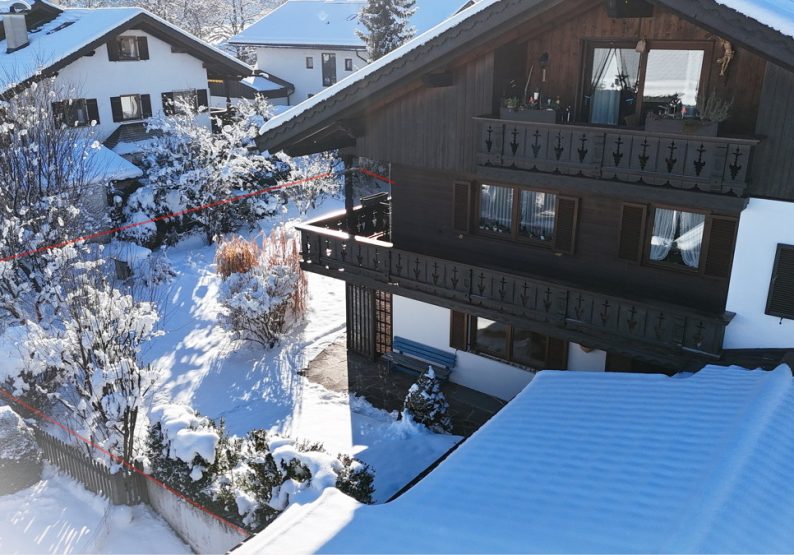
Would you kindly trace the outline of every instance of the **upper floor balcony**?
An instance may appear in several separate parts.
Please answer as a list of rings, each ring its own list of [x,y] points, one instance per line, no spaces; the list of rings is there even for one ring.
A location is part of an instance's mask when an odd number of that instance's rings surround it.
[[[663,132],[642,129],[536,122],[477,117],[476,166],[568,175],[657,187],[666,187],[742,197],[747,193],[753,149],[759,140]]]

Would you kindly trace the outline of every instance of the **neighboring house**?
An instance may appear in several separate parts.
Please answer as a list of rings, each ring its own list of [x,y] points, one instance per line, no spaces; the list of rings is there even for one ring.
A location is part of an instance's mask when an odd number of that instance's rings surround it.
[[[787,365],[770,372],[710,366],[693,376],[681,379],[644,375],[543,372],[518,396],[420,482],[394,501],[378,506],[364,505],[329,487],[316,502],[290,508],[265,529],[232,552],[236,555],[274,553],[794,553],[794,529],[789,524],[794,516],[794,434],[790,433],[794,412],[794,381]]]
[[[266,98],[272,106],[288,106],[290,97],[294,91],[294,85],[276,76],[257,69],[254,75],[246,77],[239,81],[226,81],[218,79],[211,79],[209,83],[211,107],[219,109],[226,109],[228,101],[235,106],[241,99],[252,100],[257,97]]]
[[[55,76],[57,89],[74,92],[80,98],[58,98],[53,103],[53,116],[70,124],[96,126],[99,140],[105,141],[125,126],[143,127],[143,122],[154,114],[174,112],[174,100],[192,102],[194,106],[209,106],[208,80],[234,82],[253,73],[249,66],[140,8],[104,8],[88,9],[62,8],[45,1],[36,0],[29,9],[3,15],[3,30],[0,36],[0,95],[8,97],[43,76]],[[197,116],[209,126],[209,114]]]
[[[230,40],[230,45],[255,47],[258,69],[276,74],[294,84],[294,92],[287,100],[288,105],[295,105],[350,75],[368,63],[365,44],[356,34],[356,30],[363,30],[357,15],[366,4],[366,0],[288,0]],[[466,0],[418,0],[416,11],[410,22],[419,35],[449,17],[471,2]]]
[[[659,0],[644,2],[521,0],[483,0],[329,89],[263,125],[259,148],[296,154],[339,148],[353,161],[356,156],[391,163],[391,218],[373,219],[373,207],[352,210],[352,178],[347,183],[347,212],[302,227],[305,269],[348,281],[348,347],[372,357],[391,350],[393,337],[411,340],[457,356],[450,380],[509,400],[531,380],[534,368],[655,372],[697,369],[710,362],[773,366],[794,346],[794,182],[791,152],[794,112],[788,108],[794,85],[794,13],[759,0]],[[733,101],[716,137],[696,122],[653,118],[676,101],[674,113],[695,113],[698,95]],[[503,111],[504,101],[525,92],[557,110]],[[368,238],[339,235],[340,228]]]

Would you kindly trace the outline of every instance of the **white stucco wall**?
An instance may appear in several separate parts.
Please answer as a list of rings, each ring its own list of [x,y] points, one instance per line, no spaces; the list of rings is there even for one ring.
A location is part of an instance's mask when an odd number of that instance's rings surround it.
[[[794,348],[794,321],[764,315],[774,263],[778,243],[794,244],[794,203],[750,198],[749,204],[741,216],[726,309],[737,314],[727,328],[724,344],[724,348]]]
[[[97,48],[93,56],[84,56],[60,71],[57,78],[58,87],[73,87],[81,98],[97,98],[100,121],[97,132],[103,142],[120,124],[113,121],[110,103],[110,97],[132,94],[150,94],[153,115],[162,111],[162,93],[190,89],[208,89],[207,73],[202,61],[188,54],[172,53],[170,44],[141,31],[133,30],[122,34],[147,37],[150,59],[138,61],[125,61],[111,62],[108,58],[107,47],[103,45]],[[201,121],[209,125],[209,116],[201,115]]]
[[[568,348],[568,370],[585,371],[605,371],[607,353],[605,351],[595,350],[588,352],[583,351],[580,345],[575,343],[569,343]]]
[[[533,373],[495,360],[462,351],[457,351],[457,363],[450,376],[452,382],[489,394],[504,400],[510,400],[532,380]],[[393,308],[393,319],[394,335],[417,341],[435,348],[456,353],[449,345],[450,323],[450,310],[440,307],[400,297],[394,295]]]
[[[256,47],[257,68],[293,83],[295,87],[295,91],[290,99],[290,104],[295,105],[307,99],[309,94],[315,94],[324,89],[322,78],[322,53],[332,53],[336,55],[337,75],[338,82],[368,64],[358,55],[364,56],[363,51],[325,49],[321,50],[297,48]],[[345,58],[353,59],[353,71],[345,71]],[[305,60],[310,55],[313,59],[313,69],[307,69]]]

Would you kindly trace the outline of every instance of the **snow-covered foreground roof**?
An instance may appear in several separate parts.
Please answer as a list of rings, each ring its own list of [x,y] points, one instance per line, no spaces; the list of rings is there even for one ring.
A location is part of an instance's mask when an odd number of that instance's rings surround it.
[[[362,30],[358,18],[358,14],[367,1],[364,0],[289,0],[230,40],[231,44],[249,44],[295,46],[325,45],[352,48],[364,48],[364,43],[356,34],[356,30]],[[415,15],[410,19],[418,34],[427,30],[452,15],[466,4],[466,0],[418,0]]]
[[[94,183],[106,183],[110,181],[116,181],[136,178],[143,175],[142,170],[123,157],[98,143],[88,149],[86,164],[90,171],[89,180]]]
[[[748,16],[763,24],[784,34],[790,37],[794,37],[794,0],[716,0],[718,4],[722,4]]]
[[[770,373],[737,368],[709,367],[690,377],[610,373],[541,372],[523,392],[421,482],[392,503],[364,507],[336,490],[329,490],[315,503],[290,509],[263,532],[238,548],[240,553],[365,553],[585,552],[794,552],[794,431],[794,383],[789,367],[783,366]]]

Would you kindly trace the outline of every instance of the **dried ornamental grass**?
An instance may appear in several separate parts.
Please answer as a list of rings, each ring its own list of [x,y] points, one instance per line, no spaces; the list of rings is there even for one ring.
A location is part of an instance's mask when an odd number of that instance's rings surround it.
[[[218,248],[216,255],[217,272],[221,277],[226,278],[235,273],[245,273],[249,272],[258,265],[261,253],[260,247],[254,242],[246,240],[240,237],[235,238],[221,243]]]

